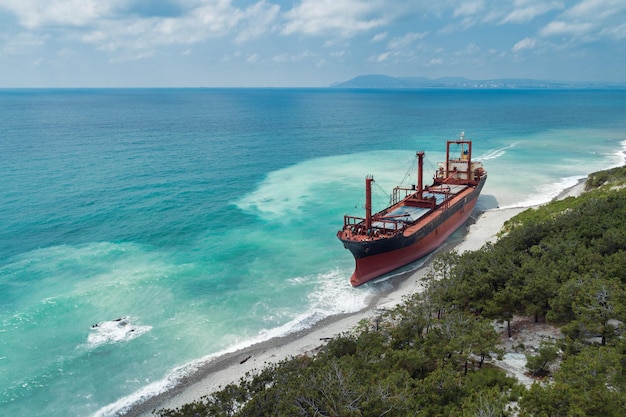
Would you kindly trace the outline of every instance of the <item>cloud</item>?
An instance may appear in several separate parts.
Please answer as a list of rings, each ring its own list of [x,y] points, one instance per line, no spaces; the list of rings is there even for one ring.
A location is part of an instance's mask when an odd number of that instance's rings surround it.
[[[564,7],[562,3],[557,1],[547,2],[542,0],[537,2],[531,1],[518,0],[515,5],[515,9],[510,12],[502,19],[501,23],[527,23],[539,16],[556,9],[561,9]]]
[[[286,35],[301,33],[309,35],[326,35],[333,33],[346,37],[351,37],[358,33],[380,27],[388,23],[388,18],[380,17],[383,13],[378,1],[356,0],[303,0],[300,4],[283,14],[286,22],[282,32]]]
[[[259,38],[265,34],[275,30],[280,11],[280,6],[261,0],[244,9],[233,7],[230,0],[184,0],[160,2],[156,5],[145,0],[49,0],[45,2],[33,0],[0,0],[0,8],[4,8],[16,15],[21,26],[31,30],[46,31],[47,26],[54,26],[54,30],[67,38],[94,45],[99,50],[113,53],[121,51],[132,52],[131,56],[143,58],[151,56],[154,48],[164,45],[188,45],[204,41],[210,38],[230,36],[233,42],[240,43]]]
[[[302,52],[298,54],[290,54],[284,53],[276,56],[272,58],[272,62],[273,61],[277,63],[300,62],[306,60],[310,58],[314,58],[316,56],[307,50]]]
[[[14,35],[8,36],[2,40],[3,46],[0,50],[2,55],[18,55],[23,53],[27,49],[44,45],[48,38],[48,35],[37,35],[26,32],[21,32]]]
[[[84,26],[100,19],[113,16],[116,8],[125,3],[125,0],[110,0],[106,1],[92,0],[49,0],[45,1],[31,0],[0,0],[0,6],[8,10],[17,16],[21,25],[29,29],[33,29],[49,25],[53,25]]]
[[[280,12],[280,6],[276,5],[271,5],[263,0],[248,8],[242,13],[241,18],[243,29],[239,32],[235,38],[235,42],[238,43],[244,42],[261,37],[268,32],[275,30],[275,25]]]
[[[379,42],[385,39],[388,35],[388,33],[386,32],[376,34],[372,39],[372,42]]]
[[[428,62],[427,66],[431,66],[440,65],[444,63],[443,59],[439,58],[433,58]]]
[[[604,29],[600,32],[601,35],[610,38],[617,40],[626,39],[626,23],[621,24],[621,25]]]
[[[470,1],[463,1],[460,6],[456,8],[453,12],[454,17],[462,16],[475,15],[483,11],[485,7],[485,3],[484,0],[474,0]]]
[[[484,0],[471,0],[473,1],[452,2],[452,17],[457,19],[447,19],[448,23],[442,26],[438,32],[444,34],[448,34],[460,31],[465,31],[481,23],[489,22],[494,14],[498,14],[499,8],[487,10]],[[457,3],[461,3],[458,7],[454,7]]]
[[[371,62],[375,62],[379,63],[387,61],[392,55],[392,53],[390,52],[385,52],[378,55],[370,57],[369,60]]]
[[[594,41],[601,38],[624,39],[624,31],[623,27],[626,16],[626,3],[622,0],[583,0],[565,11],[555,19],[547,24],[540,32],[540,35],[545,37],[556,36],[569,36],[572,40],[585,42]]]
[[[530,38],[525,38],[515,44],[512,48],[513,52],[518,52],[524,49],[532,49],[536,46],[537,42],[536,39]]]
[[[621,14],[626,10],[626,3],[621,0],[583,0],[568,10],[565,15],[573,19],[588,19],[601,20]]]
[[[410,32],[400,37],[396,37],[391,40],[388,45],[389,48],[395,50],[402,49],[407,47],[416,40],[422,39],[428,34],[427,32],[419,33]]]
[[[411,45],[417,40],[422,39],[428,35],[428,32],[419,33],[409,32],[403,35],[392,38],[387,45],[387,51],[368,57],[368,62],[381,63],[388,61],[393,58],[395,59],[410,60],[416,55],[414,49],[416,48]],[[378,37],[382,40],[385,37]]]
[[[461,54],[468,55],[474,55],[479,53],[481,49],[479,46],[472,42],[467,45],[465,49],[460,52]]]
[[[98,49],[109,52],[126,51],[150,51],[162,45],[189,45],[199,43],[211,38],[225,37],[231,34],[233,42],[240,43],[259,38],[273,30],[279,14],[279,6],[269,4],[264,0],[258,2],[243,10],[232,7],[229,0],[207,1],[182,15],[174,17],[152,17],[134,18],[128,15],[122,19],[104,20],[95,25],[95,29],[81,36],[82,41],[94,44]],[[151,57],[149,53],[132,54],[133,59]]]
[[[579,37],[587,33],[592,29],[593,25],[590,23],[582,23],[562,21],[552,21],[546,26],[540,32],[542,36],[571,35]]]

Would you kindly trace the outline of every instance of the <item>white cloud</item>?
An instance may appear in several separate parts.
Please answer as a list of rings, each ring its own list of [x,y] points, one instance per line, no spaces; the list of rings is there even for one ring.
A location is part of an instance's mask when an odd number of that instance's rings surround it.
[[[388,33],[386,32],[376,34],[372,39],[372,42],[379,42],[385,39],[388,35]]]
[[[278,18],[279,7],[275,5],[270,5],[263,0],[244,10],[233,8],[229,0],[216,0],[207,2],[181,16],[173,17],[126,18],[99,22],[94,30],[85,34],[80,38],[85,42],[93,43],[101,50],[110,52],[125,51],[151,51],[156,47],[164,45],[189,45],[205,41],[210,38],[222,37],[232,34],[234,42],[240,43],[261,37],[265,33],[272,30],[272,26]],[[151,53],[144,54],[134,54],[133,57],[150,57]]]
[[[575,19],[603,19],[623,13],[626,9],[626,3],[622,0],[583,0],[574,6],[566,12],[566,16]]]
[[[13,55],[26,53],[27,50],[44,45],[48,37],[47,35],[37,35],[26,32],[21,32],[17,34],[9,36],[2,40],[3,46],[1,50],[2,55],[8,54]]]
[[[443,64],[443,59],[439,58],[434,58],[430,60],[427,65],[430,66],[440,65]]]
[[[331,33],[337,33],[348,38],[357,33],[373,29],[388,23],[388,19],[384,17],[378,1],[352,0],[303,0],[300,4],[285,13],[284,17],[287,21],[282,32],[287,35],[297,33],[302,33],[310,35],[327,35]]]
[[[315,56],[311,52],[307,50],[299,54],[290,54],[284,53],[276,56],[272,58],[272,62],[273,61],[277,63],[300,62]]]
[[[512,49],[514,53],[524,49],[531,49],[535,47],[537,43],[536,39],[530,38],[525,38],[515,44]]]
[[[540,32],[542,36],[569,35],[577,36],[581,36],[589,32],[593,28],[592,24],[588,23],[581,23],[561,21],[552,21],[546,26]]]
[[[471,43],[467,45],[464,51],[461,52],[468,55],[471,55],[479,53],[481,48],[477,45],[475,43]]]
[[[235,42],[245,42],[251,39],[256,39],[264,35],[265,33],[273,31],[280,12],[280,6],[269,4],[263,0],[248,8],[243,12],[241,17],[243,29],[239,32],[235,38]]]
[[[371,62],[375,62],[379,63],[387,61],[388,59],[392,54],[391,52],[385,52],[378,55],[371,57],[370,57],[369,61]]]
[[[389,42],[388,47],[395,50],[405,48],[415,41],[423,38],[428,35],[426,32],[420,33],[409,32],[402,36],[394,38]]]
[[[601,35],[610,38],[617,40],[626,39],[626,23],[621,24],[621,25],[604,29],[601,31]]]
[[[485,7],[485,3],[484,0],[473,0],[471,1],[465,1],[461,2],[460,6],[453,11],[453,16],[455,17],[462,16],[475,15],[483,11]]]
[[[45,2],[33,0],[0,0],[0,11],[3,7],[17,16],[20,24],[29,29],[44,31],[47,26],[54,26],[55,30],[68,38],[95,45],[97,49],[111,53],[122,51],[132,51],[134,57],[151,57],[156,46],[177,44],[188,45],[204,41],[210,38],[231,35],[234,42],[239,43],[258,38],[274,30],[281,8],[264,0],[256,2],[244,10],[233,7],[230,0],[205,0],[191,1],[179,0],[182,8],[185,12],[173,17],[155,16],[142,17],[134,13],[125,13],[124,9],[133,4],[127,0],[49,0]]]
[[[626,17],[626,3],[622,0],[583,0],[566,10],[554,20],[545,26],[540,32],[543,37],[556,36],[569,36],[575,41],[593,41],[601,38],[622,39],[624,21]]]
[[[234,27],[243,18],[241,10],[232,7],[230,0],[214,0],[206,3],[202,6],[195,9],[188,15],[177,18],[169,18],[166,20],[171,20],[175,22],[177,32],[189,33],[194,30],[199,33],[198,38],[202,38],[202,34],[213,33],[221,33]]]
[[[564,7],[562,2],[554,1],[550,2],[544,1],[522,1],[518,0],[515,5],[515,9],[505,16],[501,23],[526,23],[531,21],[537,17],[556,9],[561,9]]]
[[[44,1],[32,0],[0,0],[0,6],[10,11],[18,17],[21,25],[27,28],[32,29],[48,25],[57,25],[84,26],[100,19],[112,16],[115,9],[120,5],[126,2],[125,0],[110,0],[106,1],[92,0],[48,0]]]

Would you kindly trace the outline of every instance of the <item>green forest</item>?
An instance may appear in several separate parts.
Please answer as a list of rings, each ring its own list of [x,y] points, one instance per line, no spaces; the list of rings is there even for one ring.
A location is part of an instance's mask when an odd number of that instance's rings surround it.
[[[461,254],[449,252],[438,255],[431,263],[425,290],[406,298],[402,304],[329,341],[313,356],[300,356],[271,365],[197,401],[175,410],[154,411],[158,417],[209,416],[437,416],[479,417],[502,416],[626,416],[626,339],[623,332],[626,319],[626,166],[592,174],[587,179],[584,193],[525,211],[505,223],[497,242],[483,246],[480,250]],[[502,356],[501,340],[510,336],[512,318],[521,316],[558,327],[563,337],[553,341],[546,341],[527,356],[527,372],[535,381],[530,387],[524,386],[493,364],[492,359]]]

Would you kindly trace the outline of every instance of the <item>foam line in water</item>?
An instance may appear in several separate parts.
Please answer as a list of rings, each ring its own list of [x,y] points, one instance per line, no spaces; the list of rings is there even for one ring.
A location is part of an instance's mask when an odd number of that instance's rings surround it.
[[[333,315],[360,311],[367,306],[368,299],[374,294],[375,289],[364,287],[359,290],[355,290],[349,283],[349,273],[342,273],[338,270],[334,270],[324,274],[320,274],[317,279],[320,284],[316,290],[310,293],[308,297],[312,304],[313,308],[321,309],[327,312],[327,315]]]
[[[541,184],[536,187],[536,192],[519,202],[509,206],[503,206],[502,209],[511,208],[518,208],[531,207],[547,203],[569,188],[573,187],[582,179],[587,176],[574,176],[562,178],[555,183]]]
[[[578,153],[575,152],[552,159],[553,151],[547,152],[543,159],[531,161],[537,164],[537,169],[526,172],[523,181],[515,177],[510,177],[511,168],[509,163],[504,164],[495,162],[488,166],[487,170],[491,175],[485,187],[486,194],[493,190],[498,199],[500,209],[531,207],[547,203],[568,189],[587,177],[589,173],[624,165],[626,161],[626,141],[622,140],[619,143],[620,150],[616,152],[614,150],[599,154],[594,151],[594,142],[607,139],[603,134],[593,131],[575,132],[565,131],[555,131],[550,133],[551,137],[558,137],[561,142],[572,140],[582,135],[590,138],[586,148],[582,149],[576,148]],[[529,137],[525,142],[520,142],[520,148],[533,146],[540,141],[541,137]],[[588,154],[596,155],[593,161],[586,159]],[[548,142],[554,147],[558,141],[552,140]],[[616,139],[608,139],[609,144]],[[523,194],[517,190],[526,190]],[[528,184],[533,187],[528,190]]]
[[[626,140],[625,140],[621,142],[622,149],[616,153],[616,156],[617,160],[616,165],[613,167],[619,167],[625,165],[626,165]]]

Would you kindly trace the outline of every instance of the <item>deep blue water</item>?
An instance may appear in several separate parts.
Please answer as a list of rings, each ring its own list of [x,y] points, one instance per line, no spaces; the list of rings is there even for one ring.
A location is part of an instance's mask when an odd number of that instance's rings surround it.
[[[536,203],[548,200],[587,173],[622,163],[626,134],[626,91],[464,90],[422,90],[400,91],[313,89],[130,89],[122,90],[0,90],[0,174],[3,184],[0,196],[0,407],[4,416],[45,416],[113,415],[140,395],[164,389],[199,359],[309,326],[327,315],[364,308],[368,297],[386,287],[384,279],[353,290],[347,282],[354,262],[335,237],[345,214],[361,214],[364,176],[372,173],[376,177],[378,209],[387,203],[385,193],[402,180],[418,149],[425,151],[433,166],[443,155],[446,139],[455,139],[462,130],[474,143],[474,155],[482,160],[490,176],[478,206],[484,209]],[[124,327],[115,318],[126,318]]]

